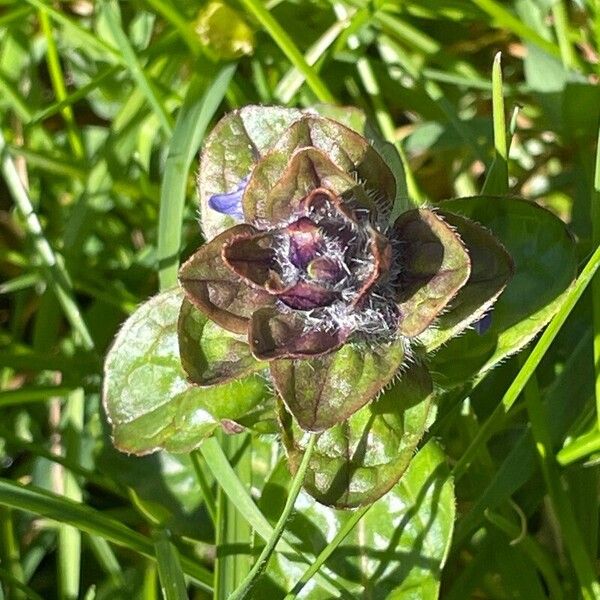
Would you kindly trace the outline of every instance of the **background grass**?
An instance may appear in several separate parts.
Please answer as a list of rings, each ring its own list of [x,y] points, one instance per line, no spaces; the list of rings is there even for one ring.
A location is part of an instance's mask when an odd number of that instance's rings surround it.
[[[586,287],[597,266],[600,235],[600,171],[596,159],[600,100],[600,5],[592,0],[419,0],[411,2],[233,0],[226,8],[194,0],[68,1],[0,0],[0,275],[0,598],[133,598],[182,597],[185,573],[194,597],[226,597],[247,575],[254,559],[246,553],[218,556],[217,545],[271,537],[276,520],[260,513],[249,494],[240,497],[237,483],[261,493],[254,470],[262,451],[244,437],[206,445],[193,458],[163,455],[130,460],[112,451],[99,401],[102,359],[121,322],[148,296],[174,283],[178,262],[202,242],[195,218],[194,174],[197,151],[205,133],[226,110],[253,103],[305,106],[326,102],[362,107],[401,153],[410,194],[422,202],[474,194],[493,185],[490,173],[509,171],[509,192],[549,208],[570,226],[584,272],[563,310],[535,347],[489,373],[473,390],[441,397],[437,424],[428,435],[440,440],[455,471],[458,512],[453,544],[442,580],[441,598],[572,598],[597,596],[600,423],[600,280]],[[509,161],[491,168],[505,154],[499,118],[505,112],[511,129]],[[499,61],[492,81],[492,64],[502,51],[504,112],[499,104]],[[286,533],[277,548],[292,551]],[[320,573],[321,586],[338,589]]]

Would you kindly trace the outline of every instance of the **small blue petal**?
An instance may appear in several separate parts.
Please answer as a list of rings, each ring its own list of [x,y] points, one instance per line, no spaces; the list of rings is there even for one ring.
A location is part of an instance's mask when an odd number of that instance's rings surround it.
[[[478,334],[482,335],[486,333],[490,327],[492,322],[492,313],[491,311],[487,313],[480,319],[473,324],[473,327]]]
[[[220,213],[243,219],[242,200],[243,193],[249,180],[249,176],[241,180],[236,189],[232,192],[220,194],[215,194],[210,197],[208,201],[209,207]]]

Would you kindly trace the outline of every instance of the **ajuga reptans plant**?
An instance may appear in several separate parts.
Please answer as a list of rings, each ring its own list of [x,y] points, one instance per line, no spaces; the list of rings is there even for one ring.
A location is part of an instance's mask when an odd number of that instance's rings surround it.
[[[201,228],[206,241],[179,269],[179,288],[164,292],[138,309],[119,334],[106,361],[105,405],[117,447],[140,454],[160,448],[188,452],[221,427],[228,433],[279,431],[291,470],[296,470],[311,436],[318,436],[303,485],[318,501],[342,508],[373,502],[393,486],[405,470],[432,416],[433,387],[425,353],[471,327],[480,330],[489,322],[491,308],[512,275],[512,259],[489,231],[468,218],[443,210],[413,205],[406,196],[402,165],[393,147],[380,142],[374,134],[364,137],[365,119],[357,110],[320,107],[320,112],[248,105],[225,116],[204,141],[198,178]]]
[[[481,227],[467,219],[426,208],[408,210],[394,217],[398,177],[366,138],[340,123],[309,112],[271,108],[271,124],[262,107],[248,107],[225,116],[212,132],[201,160],[199,183],[203,212],[211,212],[205,234],[212,237],[183,265],[178,276],[188,303],[226,330],[244,337],[254,358],[268,363],[273,383],[286,408],[305,431],[321,431],[343,421],[375,397],[401,370],[411,351],[411,342],[436,323],[438,315],[452,308],[452,302],[460,290],[468,288],[478,255],[468,246],[471,239],[499,248],[499,243]],[[364,351],[377,346],[384,361],[357,390],[365,364],[359,364],[354,377],[347,375],[325,389],[320,388],[320,370],[328,369],[347,344]],[[464,327],[480,320],[506,284],[511,272],[511,258],[501,250],[495,254],[505,259],[492,280],[485,302],[463,322]],[[227,162],[236,161],[235,176],[244,157],[249,167],[238,180],[223,181],[222,175],[232,171]],[[225,366],[219,382],[239,375]],[[329,394],[329,398],[304,402],[308,394]],[[212,163],[217,146],[222,158],[221,170]],[[253,140],[243,150],[247,157],[239,156],[239,140]],[[213,373],[211,381],[194,381],[199,385],[216,384]],[[273,140],[273,127],[280,132]],[[243,131],[252,126],[257,132]]]

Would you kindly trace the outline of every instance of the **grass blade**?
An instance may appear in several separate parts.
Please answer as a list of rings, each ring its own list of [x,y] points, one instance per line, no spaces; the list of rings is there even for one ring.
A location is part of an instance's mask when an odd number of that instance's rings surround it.
[[[240,0],[240,2],[259,22],[265,30],[272,38],[292,64],[305,78],[308,85],[312,90],[319,101],[327,103],[336,104],[335,98],[326,85],[316,72],[306,61],[304,57],[290,37],[270,13],[263,3],[259,0]]]
[[[22,183],[14,163],[7,153],[4,137],[0,131],[0,155],[2,170],[9,190],[15,202],[25,219],[26,226],[42,262],[48,270],[49,282],[52,286],[57,296],[67,318],[75,331],[79,334],[84,348],[92,349],[94,344],[86,324],[73,296],[70,280],[61,258],[56,254],[43,234],[41,224],[30,199]]]
[[[244,600],[249,597],[254,586],[266,568],[269,560],[274,551],[276,546],[284,531],[285,527],[294,507],[296,500],[301,489],[314,447],[317,438],[315,434],[311,434],[309,440],[308,444],[299,467],[292,481],[286,502],[283,510],[269,540],[252,569],[240,586],[230,597],[231,600]]]
[[[273,534],[273,528],[258,508],[232,468],[217,440],[213,437],[205,440],[201,446],[200,451],[208,466],[215,477],[219,485],[227,495],[235,504],[239,512],[265,541],[269,540]],[[290,542],[298,541],[284,533],[277,546],[278,551],[290,553],[296,559],[306,563],[311,561],[294,549]],[[335,597],[339,597],[339,590],[322,574],[317,574],[315,581],[325,590]]]
[[[372,505],[367,505],[353,512],[352,516],[343,526],[315,559],[311,566],[306,570],[290,592],[285,596],[284,600],[292,600],[297,597],[306,584],[312,579],[326,561],[350,533],[368,511]]]
[[[36,514],[59,522],[68,524],[92,535],[97,535],[149,558],[156,561],[154,545],[151,539],[131,529],[120,522],[105,515],[89,507],[33,487],[24,487],[5,479],[0,479],[0,505]],[[181,562],[184,572],[195,579],[200,587],[207,591],[211,591],[212,574],[188,558],[183,558]]]
[[[163,594],[165,600],[187,600],[188,597],[187,590],[178,552],[170,540],[168,532],[162,529],[154,534],[154,543],[159,577]]]
[[[493,129],[494,135],[495,156],[481,191],[482,195],[486,194],[503,195],[507,194],[509,189],[508,168],[508,153],[506,124],[501,63],[501,54],[499,51],[494,58],[492,72]]]
[[[171,118],[149,79],[148,79],[128,38],[121,26],[119,6],[113,0],[105,0],[101,6],[111,32],[118,45],[123,58],[123,62],[129,70],[131,75],[144,95],[158,118],[165,133],[169,136],[172,134],[172,127]]]
[[[166,289],[176,283],[181,239],[181,228],[188,174],[192,160],[198,149],[205,132],[223,98],[236,69],[236,64],[228,64],[219,70],[208,88],[204,88],[199,78],[191,83],[177,120],[166,163],[161,192],[158,239],[159,277],[161,289]]]
[[[565,545],[579,583],[579,591],[584,600],[592,600],[600,598],[600,584],[597,580],[595,567],[588,553],[567,492],[563,486],[553,453],[551,436],[548,427],[548,414],[541,400],[535,374],[532,375],[524,389],[525,403],[528,412],[542,473],[556,517],[559,523]]]

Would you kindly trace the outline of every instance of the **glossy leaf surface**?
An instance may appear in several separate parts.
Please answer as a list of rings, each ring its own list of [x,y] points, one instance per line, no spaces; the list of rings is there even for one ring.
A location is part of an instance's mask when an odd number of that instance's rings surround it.
[[[177,323],[183,296],[179,290],[170,290],[152,298],[140,307],[125,323],[109,352],[105,365],[104,406],[112,428],[113,440],[117,448],[128,453],[145,454],[161,448],[181,452],[188,451],[198,446],[204,437],[211,435],[223,420],[235,420],[249,413],[269,397],[265,381],[260,376],[255,375],[206,389],[190,385],[181,366],[178,348]]]
[[[325,356],[302,360],[282,359],[270,363],[271,374],[276,388],[288,409],[295,417],[303,429],[310,431],[320,431],[342,421],[368,402],[395,376],[404,358],[404,348],[402,340],[370,349],[361,345],[347,344],[338,350]]]
[[[247,336],[240,335],[229,332],[220,327],[209,319],[184,298],[181,308],[178,321],[178,337],[181,362],[190,382],[202,386],[211,386],[238,378],[260,370],[266,369],[266,364],[257,361],[250,351],[247,341]]]
[[[446,343],[432,358],[431,371],[440,374],[439,381],[443,386],[458,383],[478,372],[484,372],[528,343],[548,322],[557,311],[563,294],[571,285],[576,274],[577,262],[573,240],[564,224],[550,212],[531,202],[514,198],[488,197],[475,197],[447,201],[443,205],[444,210],[465,216],[489,229],[503,245],[515,263],[515,273],[493,308],[491,326],[483,336],[472,330]],[[446,319],[441,318],[437,327],[443,329],[452,323],[450,310]],[[425,345],[430,350],[437,348],[440,338],[432,337]]]
[[[430,376],[424,367],[412,364],[395,383],[376,400],[359,410],[343,422],[328,429],[319,435],[305,482],[305,488],[322,503],[338,507],[352,507],[373,502],[393,486],[406,468],[426,427],[432,398],[432,386]],[[308,437],[287,414],[283,412],[284,443],[286,447],[291,469],[295,470],[300,461]]]
[[[416,454],[399,482],[370,508],[326,563],[327,572],[340,581],[354,597],[366,597],[378,600],[393,598],[397,600],[438,598],[441,573],[451,542],[455,509],[453,486],[442,449],[434,442],[430,442]],[[297,512],[289,528],[304,544],[305,549],[318,554],[352,516],[351,512],[333,509],[314,502],[310,496],[302,492],[297,503]],[[279,555],[270,573],[272,579],[257,590],[277,594],[279,589],[291,590],[302,573],[302,569]],[[260,506],[271,519],[275,518],[283,504],[288,478],[282,463],[266,486]],[[297,597],[319,600],[329,597],[309,583]]]

